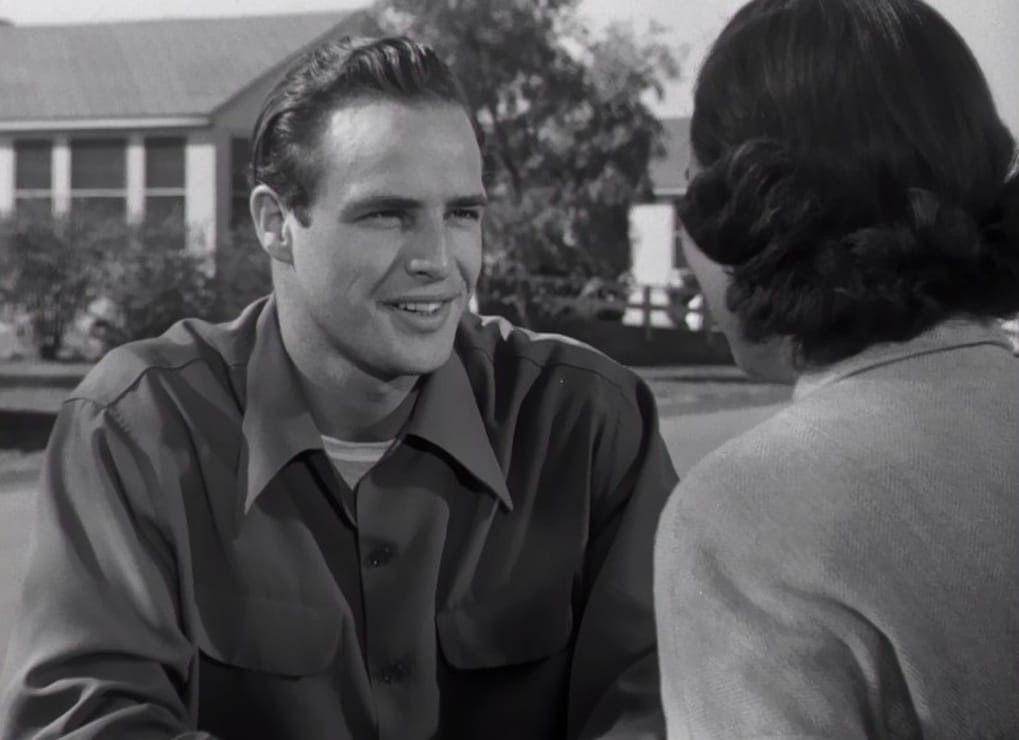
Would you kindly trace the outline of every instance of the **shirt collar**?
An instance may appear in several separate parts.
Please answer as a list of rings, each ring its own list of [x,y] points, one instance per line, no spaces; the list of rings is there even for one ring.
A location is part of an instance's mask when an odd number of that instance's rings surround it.
[[[242,425],[243,444],[239,464],[239,481],[243,513],[247,513],[260,493],[277,473],[298,454],[310,449],[322,449],[321,437],[311,416],[280,334],[275,298],[272,294],[265,303],[256,323],[254,342],[247,366],[246,399]]]
[[[491,490],[508,510],[513,510],[512,500],[503,473],[491,444],[472,386],[462,359],[455,349],[446,363],[423,380],[419,395],[405,433],[422,439],[443,449],[473,476]]]
[[[257,320],[254,341],[247,368],[245,408],[242,423],[243,446],[239,462],[239,494],[245,515],[269,482],[289,461],[302,452],[322,448],[322,440],[310,413],[280,333],[274,296],[269,296]],[[512,509],[512,502],[504,477],[493,450],[465,368],[455,350],[444,365],[424,379],[405,434],[413,435],[441,448],[496,495],[508,509]]]
[[[821,387],[875,368],[922,355],[963,347],[986,344],[999,346],[1011,352],[1012,346],[1006,333],[995,321],[984,322],[966,319],[953,319],[941,323],[912,339],[904,342],[882,343],[868,347],[855,355],[827,366],[802,373],[797,380],[793,392],[793,401],[799,400]]]

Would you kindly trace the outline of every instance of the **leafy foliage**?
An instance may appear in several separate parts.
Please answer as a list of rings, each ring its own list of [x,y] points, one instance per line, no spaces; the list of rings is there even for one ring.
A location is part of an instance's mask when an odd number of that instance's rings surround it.
[[[250,229],[242,229],[220,240],[213,258],[182,223],[174,220],[130,225],[118,220],[56,218],[38,215],[13,218],[0,224],[0,299],[9,314],[27,316],[40,358],[49,359],[96,354],[128,341],[158,335],[182,318],[197,317],[213,321],[231,320],[246,304],[271,291],[268,258],[258,246]],[[75,338],[75,331],[89,335]]]
[[[270,259],[258,242],[252,225],[246,222],[218,240],[215,255],[215,274],[211,284],[213,295],[213,304],[211,308],[211,319],[219,321],[226,321],[234,318],[249,304],[256,299],[270,293],[272,289]]]
[[[118,238],[115,227],[98,226],[49,218],[15,217],[0,223],[0,300],[14,312],[27,316],[38,352],[43,359],[54,359],[61,349],[64,336],[84,306],[94,299],[101,284],[106,261],[105,246]]]

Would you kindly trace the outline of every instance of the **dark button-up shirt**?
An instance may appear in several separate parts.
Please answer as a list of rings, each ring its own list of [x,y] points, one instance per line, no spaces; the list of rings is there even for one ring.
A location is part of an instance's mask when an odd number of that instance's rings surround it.
[[[159,338],[123,346],[106,356],[61,408],[46,455],[27,577],[9,652],[2,738],[195,738],[295,740],[458,738],[662,738],[651,594],[653,527],[676,478],[659,432],[652,393],[635,375],[587,347],[513,328],[501,320],[464,317],[450,361],[424,380],[413,413],[398,442],[352,491],[331,468],[280,338],[272,298],[255,303],[228,326],[184,321]]]

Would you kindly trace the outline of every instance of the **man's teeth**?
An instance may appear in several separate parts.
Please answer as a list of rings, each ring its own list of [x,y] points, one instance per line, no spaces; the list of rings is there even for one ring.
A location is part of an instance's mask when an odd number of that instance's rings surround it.
[[[397,307],[403,310],[417,313],[430,314],[437,312],[442,306],[442,302],[431,302],[427,303],[421,302],[417,302],[413,303],[398,303]]]

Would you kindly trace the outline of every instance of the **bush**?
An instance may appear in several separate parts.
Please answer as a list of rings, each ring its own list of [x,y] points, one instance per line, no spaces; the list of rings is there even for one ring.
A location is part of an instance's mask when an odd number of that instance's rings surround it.
[[[221,239],[212,256],[179,219],[133,225],[111,219],[61,218],[35,215],[10,218],[0,224],[0,299],[9,314],[26,315],[38,354],[43,359],[91,359],[121,343],[160,334],[180,318],[195,317],[217,322],[233,318],[244,306],[272,290],[268,258],[257,244],[251,227],[241,228]]]
[[[65,335],[84,307],[97,297],[106,263],[106,246],[121,237],[113,227],[99,227],[61,219],[24,217],[12,217],[0,223],[0,298],[11,313],[26,315],[34,342],[41,359],[55,359],[62,348]]]
[[[126,342],[161,334],[179,319],[189,316],[210,316],[214,302],[211,271],[208,259],[182,222],[171,219],[163,222],[148,222],[136,227],[125,227],[125,237],[111,242],[100,292],[111,308],[96,324],[105,350]]]
[[[252,226],[245,225],[235,229],[218,243],[215,256],[215,274],[212,284],[214,303],[211,319],[221,321],[230,320],[240,313],[242,309],[255,300],[271,292],[272,284],[269,258],[258,242]]]
[[[607,280],[597,277],[560,277],[530,274],[522,270],[500,272],[487,272],[478,283],[478,308],[481,313],[500,315],[521,326],[541,331],[564,320],[574,320],[619,322],[624,315],[629,297],[629,284],[624,281]]]

